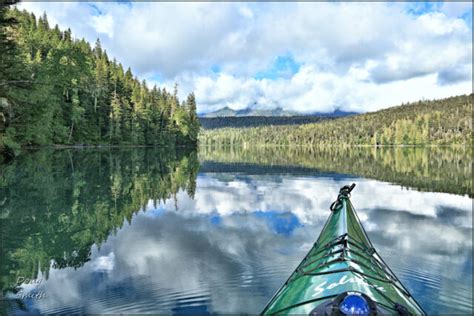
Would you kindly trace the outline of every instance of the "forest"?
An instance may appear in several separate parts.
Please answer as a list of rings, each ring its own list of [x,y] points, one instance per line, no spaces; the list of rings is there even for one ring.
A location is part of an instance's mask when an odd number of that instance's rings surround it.
[[[270,125],[295,125],[312,123],[321,122],[321,121],[335,118],[330,116],[308,115],[298,115],[294,116],[245,116],[241,117],[237,116],[211,117],[200,117],[199,120],[202,128],[207,129],[214,129],[227,127],[242,128]]]
[[[204,130],[199,137],[200,144],[208,146],[239,146],[256,145],[299,146],[356,145],[445,145],[461,144],[472,146],[472,104],[473,94],[457,96],[438,100],[426,100],[400,105],[375,112],[351,116],[309,124],[276,126],[272,125],[246,128],[227,128]]]
[[[185,100],[179,100],[177,84],[172,92],[156,86],[149,87],[144,80],[140,81],[129,68],[125,70],[121,63],[114,59],[110,59],[98,39],[93,48],[86,40],[74,38],[70,29],[60,30],[58,26],[50,27],[46,14],[37,18],[34,14],[3,5],[0,9],[0,119],[0,156],[13,157],[22,146],[35,146],[56,144],[143,145],[196,145],[199,128],[195,97],[192,92]]]

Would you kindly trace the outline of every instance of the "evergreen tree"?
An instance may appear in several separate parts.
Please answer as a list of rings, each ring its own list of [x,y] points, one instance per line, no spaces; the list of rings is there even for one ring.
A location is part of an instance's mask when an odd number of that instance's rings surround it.
[[[120,142],[121,138],[121,134],[122,114],[122,105],[121,105],[119,97],[117,95],[116,91],[114,91],[111,102],[110,122],[109,127],[110,129],[109,134],[110,138],[110,142],[115,144],[116,143]]]
[[[17,125],[20,113],[19,103],[27,102],[26,94],[31,85],[32,81],[31,75],[27,70],[25,63],[20,56],[20,51],[17,44],[12,38],[18,27],[18,22],[16,18],[10,14],[8,6],[16,3],[19,1],[13,0],[11,1],[5,1],[0,4],[0,155],[9,158],[13,157],[19,149],[19,145],[16,139]]]
[[[187,97],[186,104],[189,117],[189,127],[190,131],[189,136],[191,140],[197,140],[198,135],[200,127],[200,124],[199,119],[197,115],[197,110],[196,101],[194,93],[192,93]]]
[[[115,60],[110,61],[98,38],[93,49],[84,39],[74,39],[70,28],[62,32],[58,26],[50,27],[46,14],[42,15],[37,21],[33,14],[2,6],[0,13],[0,54],[0,152],[12,153],[21,145],[64,144],[82,143],[89,144],[122,144],[173,145],[177,143],[194,144],[197,140],[198,122],[195,110],[195,100],[180,106],[176,84],[173,94],[156,87],[150,90],[145,81],[140,82],[133,74],[130,68],[125,71],[120,63]]]

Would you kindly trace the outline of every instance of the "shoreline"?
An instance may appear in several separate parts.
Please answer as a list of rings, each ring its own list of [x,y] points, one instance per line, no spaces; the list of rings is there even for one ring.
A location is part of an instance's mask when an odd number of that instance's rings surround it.
[[[169,145],[144,145],[124,144],[120,145],[100,144],[79,144],[71,145],[57,144],[30,146],[23,146],[19,149],[19,153],[9,158],[0,160],[1,164],[14,158],[23,152],[45,149],[59,150],[62,149],[73,149],[77,150],[86,149],[120,149],[143,148],[158,148],[163,150],[172,149],[194,149],[199,150],[199,147],[218,150],[223,149],[236,148],[244,150],[263,148],[269,148],[286,150],[287,149],[307,149],[307,150],[327,148],[342,148],[346,149],[355,148],[380,149],[385,148],[468,148],[474,148],[474,144],[426,144],[422,145],[402,144],[383,145],[363,144],[344,144],[308,145],[304,145],[294,144],[290,145],[270,144],[243,144],[221,145],[201,144],[198,142],[195,144]],[[4,152],[0,152],[1,157]]]
[[[302,145],[294,144],[290,145],[268,144],[243,144],[223,145],[219,145],[203,144],[198,146],[210,148],[230,148],[235,147],[247,149],[248,148],[268,147],[271,148],[317,148],[334,147],[343,148],[341,147],[350,148],[354,147],[371,148],[418,148],[441,147],[473,147],[474,149],[474,144],[425,144],[421,145],[405,144],[378,145],[368,144],[339,144],[329,145],[331,144],[323,145]]]
[[[457,147],[474,148],[474,144],[426,144],[422,145],[404,144],[380,145],[352,144],[302,145],[295,144],[291,145],[267,144],[244,144],[222,145],[201,144],[177,145],[135,145],[131,144],[119,145],[111,145],[105,144],[97,145],[87,144],[73,145],[51,144],[53,145],[29,146],[25,146],[20,149],[23,150],[54,149],[106,149],[129,148],[160,148],[164,149],[179,148],[194,148],[198,149],[200,147],[220,149],[231,148],[240,148],[244,149],[255,148],[280,148],[284,149],[289,148],[305,148],[309,149],[316,148],[392,148],[443,148]]]
[[[75,150],[96,149],[100,150],[121,149],[144,148],[158,148],[162,150],[172,150],[197,149],[198,144],[176,145],[161,146],[153,145],[136,145],[128,144],[118,145],[100,144],[96,145],[86,144],[66,145],[58,144],[51,144],[49,145],[38,145],[34,146],[30,145],[26,146],[22,146],[14,151],[15,152],[0,151],[0,165],[5,164],[10,162],[22,154],[26,154],[30,151],[41,150],[46,150],[44,149],[52,150],[71,149]]]

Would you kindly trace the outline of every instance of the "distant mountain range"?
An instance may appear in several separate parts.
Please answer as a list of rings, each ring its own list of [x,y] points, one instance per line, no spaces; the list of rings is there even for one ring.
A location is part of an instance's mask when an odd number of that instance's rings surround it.
[[[218,110],[208,113],[201,115],[203,117],[234,117],[257,116],[294,116],[298,113],[284,110],[280,107],[272,109],[256,109],[248,107],[244,109],[238,110],[234,110],[228,107],[225,107]]]
[[[234,110],[228,107],[225,107],[218,110],[200,115],[200,117],[206,118],[225,117],[247,117],[251,116],[253,117],[257,116],[268,117],[283,117],[298,116],[302,116],[302,114],[298,112],[285,110],[281,107],[277,107],[272,109],[257,109],[249,107],[241,110]],[[303,116],[333,117],[338,117],[357,114],[359,113],[354,112],[350,112],[338,110],[331,112],[327,113],[315,112],[310,114],[306,114]]]

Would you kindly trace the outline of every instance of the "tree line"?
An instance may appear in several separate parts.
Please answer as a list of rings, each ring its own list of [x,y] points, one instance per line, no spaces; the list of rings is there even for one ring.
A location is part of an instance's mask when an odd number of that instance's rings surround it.
[[[195,96],[192,92],[185,100],[179,101],[177,84],[172,92],[155,86],[150,88],[144,80],[140,81],[129,68],[125,70],[120,62],[114,59],[110,59],[98,39],[93,48],[85,39],[74,39],[70,29],[63,31],[57,26],[50,27],[46,13],[38,18],[32,13],[2,6],[0,10],[0,52],[2,57],[0,63],[0,153],[11,155],[23,145],[70,144],[96,144],[171,145],[196,144],[199,130]]]
[[[214,129],[228,127],[243,128],[260,126],[271,125],[295,125],[313,123],[334,118],[329,116],[307,115],[300,115],[296,116],[246,116],[238,117],[234,116],[214,117],[200,117],[199,120],[203,129]]]
[[[304,146],[351,145],[444,145],[459,144],[471,146],[472,142],[472,102],[473,94],[457,96],[438,100],[427,100],[404,104],[375,112],[351,116],[309,124],[276,126],[272,125],[247,128],[225,128],[209,130],[204,130],[200,135],[200,144],[210,146],[249,146],[253,145]]]

